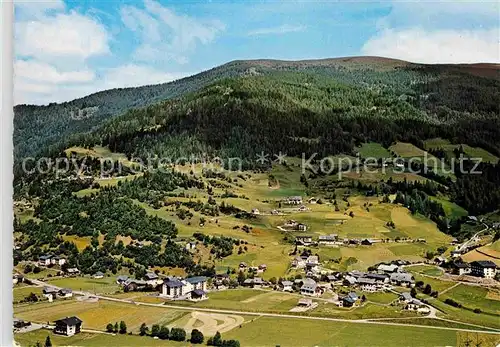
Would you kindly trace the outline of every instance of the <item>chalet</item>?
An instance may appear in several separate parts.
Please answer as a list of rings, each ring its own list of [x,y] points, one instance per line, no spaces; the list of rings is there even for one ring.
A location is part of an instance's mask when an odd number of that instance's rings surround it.
[[[299,268],[304,268],[306,265],[306,261],[300,257],[296,257],[292,262],[292,267]]]
[[[317,296],[321,294],[323,290],[319,287],[315,281],[309,278],[306,278],[303,282],[303,283],[300,289],[300,293],[303,295],[313,296]]]
[[[332,234],[330,235],[323,235],[319,236],[318,243],[321,245],[335,245],[336,242],[338,238],[337,234]]]
[[[64,298],[69,298],[73,296],[73,293],[71,289],[67,288],[63,288],[58,291],[58,296]]]
[[[196,289],[190,292],[190,300],[193,301],[199,301],[208,299],[206,291],[200,289]]]
[[[55,324],[54,333],[60,334],[68,336],[72,336],[80,332],[82,323],[82,320],[75,316],[71,316],[73,317],[68,317],[55,321]]]
[[[271,211],[271,215],[279,215],[280,213],[278,210],[274,209]]]
[[[47,287],[47,286],[43,288],[42,293],[43,295],[49,299],[51,299],[55,298],[58,291],[57,289],[52,287]]]
[[[129,278],[127,280],[122,283],[122,285],[124,289],[124,291],[135,291],[142,288],[146,288],[148,286],[148,282],[144,280],[141,280]]]
[[[470,263],[471,269],[471,274],[473,275],[482,277],[487,278],[494,278],[496,274],[496,269],[497,267],[495,263],[491,261],[487,260],[481,260],[479,261],[475,261]]]
[[[358,279],[359,278],[363,277],[367,274],[364,272],[362,272],[358,270],[353,270],[348,273],[349,275],[354,277]]]
[[[298,223],[296,227],[297,230],[302,231],[307,231],[307,227],[306,225],[302,223]]]
[[[258,270],[262,272],[266,271],[267,269],[267,265],[265,264],[261,264],[260,266],[259,264]]]
[[[38,264],[41,266],[46,266],[51,265],[51,255],[43,255],[39,257]]]
[[[310,198],[306,201],[310,204],[316,204],[318,201],[319,200],[314,197],[312,197]]]
[[[312,299],[308,298],[300,298],[297,305],[303,307],[311,307],[313,303]]]
[[[62,266],[63,265],[66,263],[66,258],[61,256],[55,256],[51,258],[51,264],[56,265]]]
[[[104,273],[100,272],[102,271],[97,271],[93,276],[94,279],[102,279],[104,277]]]
[[[144,279],[147,283],[148,284],[152,286],[155,286],[163,283],[163,282],[156,273],[152,272],[147,272],[144,277]]]
[[[189,251],[192,250],[196,249],[196,242],[187,242],[185,246],[185,249]]]
[[[366,245],[370,246],[374,244],[376,241],[372,239],[364,239],[362,240],[361,240],[360,244],[362,245]]]
[[[347,275],[344,277],[343,284],[345,286],[352,286],[356,284],[357,283],[357,279],[353,276]]]
[[[434,263],[439,266],[440,266],[446,263],[447,259],[443,256],[439,256],[434,259]]]
[[[68,268],[66,271],[68,275],[73,276],[75,276],[79,274],[80,272],[78,268]]]
[[[117,278],[116,283],[120,285],[121,285],[126,281],[130,278],[129,277],[125,275],[119,275]]]
[[[456,258],[461,256],[463,253],[462,251],[456,250],[452,250],[451,253],[450,252],[452,258]]]
[[[312,243],[312,236],[308,235],[297,235],[295,239],[297,244],[300,245],[308,246],[309,245]]]
[[[408,303],[412,302],[414,298],[411,296],[409,292],[402,292],[399,297],[399,301],[404,303]]]
[[[289,196],[291,197],[287,197],[282,200],[283,203],[291,205],[298,205],[302,204],[303,201],[301,196]]]
[[[174,278],[165,279],[162,285],[162,294],[160,295],[170,298],[179,298],[184,296],[188,294],[189,290],[189,288],[187,288],[187,285],[178,279]]]
[[[257,277],[253,278],[249,278],[247,279],[243,282],[243,286],[245,286],[255,288],[259,288],[267,284],[266,282],[261,279],[263,278]]]
[[[359,287],[362,291],[370,292],[374,292],[377,290],[377,286],[375,280],[370,278],[362,277],[357,280],[357,283]]]
[[[415,282],[412,275],[409,273],[392,273],[390,277],[390,280],[391,284],[402,286],[411,287],[415,286]]]
[[[381,284],[388,283],[389,281],[389,276],[385,274],[369,273],[368,273],[363,277],[368,278],[375,280],[375,282]]]
[[[452,273],[459,275],[469,274],[471,271],[471,269],[470,264],[469,264],[465,262],[453,262],[451,265]]]
[[[359,298],[357,294],[354,292],[350,292],[350,293],[342,298],[342,303],[343,307],[351,307],[356,306],[357,303]]]
[[[252,214],[257,215],[261,214],[260,213],[260,212],[257,208],[253,208],[255,209],[252,209]]]
[[[191,285],[192,290],[199,290],[206,291],[207,289],[207,277],[203,276],[197,276],[193,277],[187,278],[184,280]]]
[[[304,212],[308,210],[308,209],[305,205],[301,205],[297,210],[300,212]]]
[[[380,264],[377,268],[377,272],[382,274],[383,273],[390,274],[398,271],[399,270],[399,266],[394,264],[387,265],[385,264]]]
[[[319,257],[315,255],[310,255],[306,260],[306,267],[311,268],[319,265]]]
[[[293,282],[289,281],[282,281],[279,283],[279,287],[281,291],[288,292],[293,292]]]

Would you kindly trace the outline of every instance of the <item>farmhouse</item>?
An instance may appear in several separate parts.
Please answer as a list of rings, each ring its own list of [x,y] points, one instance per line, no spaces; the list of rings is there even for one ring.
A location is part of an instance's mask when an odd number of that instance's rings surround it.
[[[163,281],[159,279],[159,276],[153,272],[147,272],[144,277],[144,279],[148,285],[155,286],[161,284],[162,284]]]
[[[319,257],[315,255],[310,255],[306,260],[306,267],[311,267],[311,268],[316,266],[319,265]]]
[[[377,242],[377,240],[371,239],[364,239],[360,242],[362,246],[363,245],[367,245],[370,246]]]
[[[289,196],[291,197],[287,197],[282,200],[283,203],[291,205],[298,205],[302,204],[302,197],[300,196]]]
[[[374,292],[377,290],[377,286],[375,280],[370,278],[362,277],[357,280],[357,283],[359,287],[362,291],[370,292]]]
[[[496,265],[494,262],[487,260],[481,260],[479,261],[475,261],[470,263],[471,269],[471,274],[473,275],[482,277],[487,278],[494,278],[496,274]]]
[[[439,256],[434,259],[434,263],[439,266],[444,265],[442,264],[446,263],[447,259],[446,258],[442,256]]]
[[[343,285],[348,286],[352,286],[356,284],[357,283],[357,279],[354,276],[348,275],[347,274],[344,278]]]
[[[122,284],[129,279],[129,277],[125,275],[119,275],[117,278],[116,283],[120,285]]]
[[[387,265],[385,264],[380,264],[377,268],[377,272],[381,273],[385,273],[390,274],[395,272],[398,271],[399,268],[400,267],[394,264]]]
[[[359,298],[357,294],[354,292],[350,292],[348,295],[343,297],[342,299],[342,303],[343,307],[351,307],[356,306],[357,303]]]
[[[63,265],[66,263],[66,258],[65,258],[61,256],[55,256],[51,258],[51,264],[56,265],[62,266]]]
[[[279,287],[281,291],[289,292],[293,292],[293,282],[289,281],[282,281],[279,283]]]
[[[51,255],[43,255],[39,257],[38,264],[41,266],[47,266],[51,264]]]
[[[58,292],[56,288],[50,287],[44,287],[42,291],[42,294],[50,300],[51,299],[55,298],[57,293]]]
[[[306,265],[306,261],[300,257],[296,257],[292,262],[292,267],[299,268],[304,268]]]
[[[335,245],[336,242],[338,238],[338,235],[336,234],[331,234],[329,235],[323,235],[319,236],[318,241],[319,244],[322,245]]]
[[[69,274],[67,275],[75,276],[79,274],[80,272],[78,268],[69,268],[65,271]]]
[[[207,277],[203,276],[195,276],[197,277],[186,278],[185,282],[189,283],[193,291],[194,290],[199,290],[206,291],[207,287]]]
[[[391,284],[402,286],[411,287],[415,286],[415,282],[412,275],[409,273],[392,273],[390,277]]]
[[[70,336],[72,336],[80,332],[82,323],[82,320],[75,316],[71,316],[73,317],[68,317],[55,321],[55,324],[54,333]]]
[[[145,288],[148,284],[148,282],[143,280],[140,280],[129,278],[127,280],[122,283],[125,292],[126,291],[135,291],[141,288]]]
[[[298,306],[307,307],[311,307],[313,303],[312,299],[306,298],[300,298],[298,302]]]
[[[321,288],[319,287],[315,281],[309,278],[308,278],[304,280],[302,285],[300,289],[300,293],[303,295],[313,296],[317,296],[321,294],[322,292]]]
[[[199,301],[204,300],[208,298],[205,291],[200,289],[196,289],[190,292],[191,296],[190,300],[193,301]]]
[[[300,235],[296,236],[296,242],[298,245],[302,245],[307,246],[311,244],[312,242],[312,236],[308,235]]]
[[[73,296],[72,290],[68,288],[63,288],[58,291],[58,295],[63,298],[68,298]]]
[[[459,275],[469,274],[471,272],[471,268],[469,264],[465,262],[453,262],[451,266],[452,272],[453,273]]]
[[[388,283],[389,281],[389,276],[385,274],[367,273],[364,277],[372,279],[374,279],[376,283],[382,284],[384,283]]]

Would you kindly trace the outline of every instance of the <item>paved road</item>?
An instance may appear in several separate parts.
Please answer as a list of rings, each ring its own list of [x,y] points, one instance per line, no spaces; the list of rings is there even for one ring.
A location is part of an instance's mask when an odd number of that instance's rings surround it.
[[[74,294],[97,297],[99,299],[130,304],[140,305],[180,310],[206,312],[227,314],[236,315],[242,315],[262,317],[287,318],[337,322],[359,324],[388,325],[399,327],[409,326],[427,329],[434,329],[458,331],[477,333],[484,333],[484,330],[467,329],[446,327],[429,326],[414,324],[401,324],[376,320],[363,319],[357,320],[326,317],[304,316],[288,314],[245,311],[220,309],[202,308],[190,306],[189,307],[185,306],[169,304],[159,304],[136,302],[129,299],[123,299],[103,296],[81,291],[73,291]],[[496,334],[500,335],[500,329],[496,329],[484,326],[477,326],[482,328],[489,329],[488,333]],[[466,324],[466,323],[447,320],[437,317],[434,318],[438,320],[443,320],[459,324]],[[35,283],[39,283],[41,285],[48,285],[40,280],[34,280]],[[57,286],[53,286],[51,287],[58,288]]]
[[[485,227],[485,228],[473,235],[470,239],[466,241],[462,244],[457,247],[456,248],[457,251],[461,251],[469,246],[469,243],[475,242],[479,235],[485,232],[489,229],[489,226],[483,222],[482,223]]]

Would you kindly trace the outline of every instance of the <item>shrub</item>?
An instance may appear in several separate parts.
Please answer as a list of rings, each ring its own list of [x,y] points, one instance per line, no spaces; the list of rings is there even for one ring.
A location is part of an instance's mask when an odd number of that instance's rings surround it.
[[[190,342],[194,344],[199,344],[203,343],[204,339],[202,332],[196,329],[193,329],[191,333],[191,335]]]
[[[176,341],[184,341],[186,338],[186,333],[184,329],[180,328],[172,328],[170,332],[170,339]]]
[[[482,312],[481,309],[477,308],[476,307],[473,311],[474,313],[479,314]]]

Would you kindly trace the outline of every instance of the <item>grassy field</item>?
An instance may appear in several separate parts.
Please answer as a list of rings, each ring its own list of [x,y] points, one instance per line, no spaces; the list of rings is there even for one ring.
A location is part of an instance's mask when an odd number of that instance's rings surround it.
[[[143,337],[136,335],[122,335],[118,334],[114,336],[107,334],[100,334],[82,333],[69,337],[59,335],[52,333],[52,331],[43,329],[31,332],[19,334],[15,334],[15,341],[24,347],[33,346],[36,342],[40,342],[43,345],[47,336],[49,335],[53,346],[66,346],[99,347],[110,347],[119,346],[123,347],[168,346],[186,346],[186,342],[177,342],[165,340],[156,340],[150,337]]]
[[[67,300],[65,301],[57,301],[53,303],[42,303],[25,306],[15,307],[14,314],[17,318],[37,322],[52,322],[58,319],[74,315],[79,317],[83,322],[83,327],[89,329],[104,330],[108,323],[122,320],[126,322],[129,331],[137,332],[139,327],[143,322],[149,325],[154,324],[167,324],[182,317],[187,312],[159,307],[145,306],[138,306],[130,304],[100,300],[100,301],[92,303],[88,302],[81,302],[74,300]]]
[[[101,279],[95,279],[87,276],[85,277],[74,277],[68,278],[54,279],[47,282],[59,287],[70,288],[74,290],[84,291],[88,291],[96,294],[113,293],[121,289],[116,283],[116,276],[110,277],[105,277]]]
[[[411,327],[377,326],[361,324],[313,321],[294,319],[276,319],[265,317],[259,317],[245,324],[241,328],[233,330],[223,335],[223,338],[237,338],[243,346],[374,346],[381,346],[385,347],[396,346],[409,346],[413,345],[424,346],[432,346],[455,345],[457,341],[457,332]]]
[[[390,158],[392,157],[389,151],[380,144],[378,143],[371,142],[369,143],[363,143],[357,150],[359,154],[362,158]]]
[[[443,275],[443,270],[442,270],[438,267],[434,266],[422,265],[413,265],[415,266],[410,266],[406,267],[407,270],[421,274],[423,274],[429,276],[433,276],[437,277]]]
[[[398,142],[397,143],[390,146],[389,150],[397,154],[398,156],[403,158],[422,157],[427,153],[423,150],[410,143]]]
[[[453,150],[462,146],[466,156],[473,158],[480,158],[484,161],[494,163],[498,162],[499,158],[485,150],[479,147],[472,147],[468,145],[464,144],[452,144],[447,140],[439,138],[435,138],[424,141],[424,146],[427,150],[431,149],[442,148],[447,154],[450,158],[454,157]]]
[[[498,300],[488,299],[487,296],[489,291],[485,288],[475,286],[471,286],[461,284],[451,289],[441,296],[439,298],[444,301],[446,298],[450,298],[457,302],[461,303],[462,305],[472,309],[478,308],[485,312],[499,315],[499,321],[500,319],[500,301]]]
[[[13,302],[17,302],[23,299],[29,295],[30,293],[34,293],[40,297],[42,294],[42,289],[41,287],[31,286],[15,286],[13,289]]]
[[[430,199],[440,203],[442,206],[447,217],[452,219],[457,218],[463,217],[468,215],[468,213],[465,209],[458,205],[448,200],[443,198],[439,198],[430,196]]]

